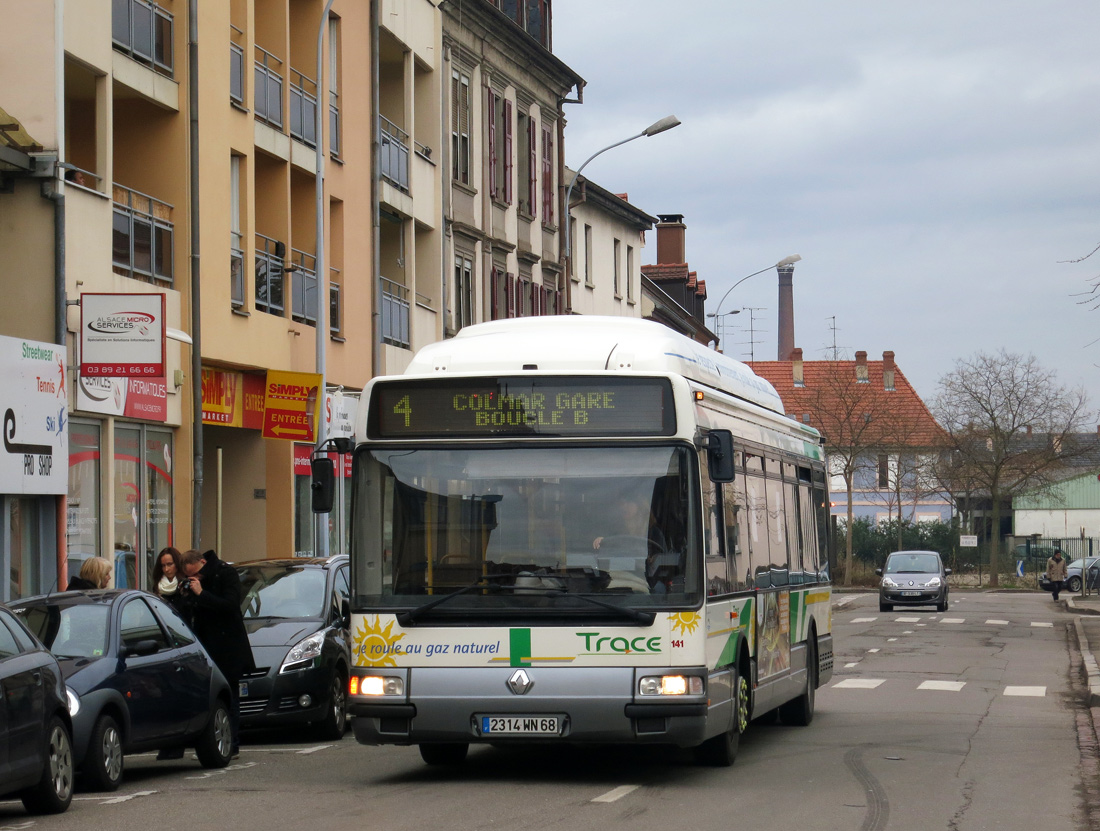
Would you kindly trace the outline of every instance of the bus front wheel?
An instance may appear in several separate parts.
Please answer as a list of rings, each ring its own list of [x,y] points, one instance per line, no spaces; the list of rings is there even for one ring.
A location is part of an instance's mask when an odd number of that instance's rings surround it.
[[[461,764],[466,758],[469,747],[468,743],[439,743],[437,744],[420,744],[419,749],[423,761],[429,765],[438,766],[453,766]]]
[[[747,729],[751,715],[751,691],[748,673],[739,670],[734,676],[734,709],[732,723],[729,730],[704,742],[694,749],[698,763],[719,767],[727,767],[733,764],[738,753],[741,734]]]

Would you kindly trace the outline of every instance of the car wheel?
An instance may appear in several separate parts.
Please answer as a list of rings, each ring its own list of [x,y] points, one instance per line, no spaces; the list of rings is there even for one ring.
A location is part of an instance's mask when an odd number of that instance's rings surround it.
[[[331,686],[329,706],[318,731],[321,738],[332,740],[341,740],[345,732],[347,721],[347,684],[345,672],[341,668],[337,668],[334,672]]]
[[[108,791],[116,790],[121,783],[124,765],[122,736],[115,718],[107,714],[101,714],[93,728],[85,762],[81,770],[93,790]]]
[[[70,805],[73,793],[74,768],[70,733],[68,728],[61,718],[55,715],[51,719],[48,727],[46,739],[46,763],[40,782],[21,793],[21,799],[28,812],[38,814],[54,814],[64,812]]]
[[[433,766],[455,766],[461,764],[466,758],[469,747],[468,743],[441,743],[437,744],[419,744],[419,750],[424,762]]]
[[[208,768],[223,768],[227,766],[232,757],[232,731],[228,706],[222,699],[218,699],[208,722],[195,746],[196,753],[202,766]]]
[[[797,726],[807,726],[812,722],[815,706],[815,696],[817,684],[817,670],[816,633],[811,631],[807,640],[806,655],[806,687],[803,693],[796,698],[781,705],[779,709],[781,717],[784,723]]]
[[[1066,588],[1071,592],[1075,593],[1081,591],[1081,578],[1076,575],[1069,577],[1066,583]]]

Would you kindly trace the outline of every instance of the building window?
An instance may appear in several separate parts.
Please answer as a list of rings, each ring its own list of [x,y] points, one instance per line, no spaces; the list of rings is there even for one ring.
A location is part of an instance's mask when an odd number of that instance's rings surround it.
[[[70,577],[78,573],[83,560],[100,554],[100,486],[101,430],[99,423],[72,420],[69,427],[69,488],[67,503],[66,535],[67,547],[67,567]]]
[[[470,78],[465,74],[454,69],[452,76],[452,179],[468,186],[470,182],[470,85]]]
[[[518,207],[520,212],[533,218],[536,213],[537,183],[537,171],[538,165],[536,124],[535,119],[526,113],[519,113],[518,118],[518,134],[522,145],[518,154],[518,170],[517,181],[519,188],[519,196]]]
[[[230,159],[231,165],[230,197],[231,201],[231,241],[230,264],[231,302],[233,308],[238,309],[243,308],[245,295],[243,264],[243,248],[240,215],[241,199],[240,165],[241,157],[233,154]]]
[[[454,320],[456,331],[474,322],[473,267],[472,257],[461,253],[456,253],[454,265],[455,291],[455,303]]]
[[[553,225],[554,219],[553,134],[551,126],[545,124],[542,129],[542,162],[541,166],[542,184],[542,220],[544,224]]]
[[[230,64],[230,95],[231,101],[239,106],[244,107],[244,79],[245,75],[244,60],[244,48],[241,42],[244,34],[243,30],[231,23]]]
[[[285,244],[257,233],[255,237],[255,310],[278,315],[282,315],[285,308],[284,293],[285,280],[284,271]]]
[[[635,299],[634,284],[634,248],[628,245],[626,251],[626,282],[627,300],[632,303]]]
[[[112,35],[114,48],[140,62],[149,65],[157,72],[168,77],[173,77],[173,16],[161,6],[146,0],[113,0],[112,19]]]
[[[113,485],[115,510],[113,525],[113,541],[115,571],[114,584],[116,588],[150,588],[151,566],[156,553],[164,547],[174,544],[172,520],[172,431],[163,429],[129,424],[116,424],[114,450],[115,472]]]
[[[616,299],[621,299],[622,295],[621,286],[621,241],[616,238],[613,242],[613,285],[614,295]]]
[[[490,88],[487,93],[489,125],[490,196],[511,205],[513,196],[512,187],[512,104]]]
[[[113,264],[115,273],[152,283],[172,285],[173,281],[173,239],[172,206],[144,194],[116,185],[114,186],[113,237]]]
[[[877,477],[878,488],[883,490],[892,488],[896,479],[897,473],[897,457],[886,454],[878,454]]]
[[[584,259],[584,282],[587,287],[594,287],[594,274],[592,266],[592,241],[593,239],[592,226],[585,224],[584,229],[584,242],[585,246]]]
[[[332,156],[338,158],[340,154],[340,127],[339,90],[340,77],[339,68],[339,17],[330,17],[328,30],[329,50],[329,112],[330,152]]]

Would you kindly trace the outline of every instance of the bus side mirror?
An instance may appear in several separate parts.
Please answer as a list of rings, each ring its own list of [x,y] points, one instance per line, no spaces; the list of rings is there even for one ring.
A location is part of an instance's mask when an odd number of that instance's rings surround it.
[[[728,430],[712,430],[707,434],[708,440],[707,448],[709,477],[712,481],[718,483],[733,482],[735,475],[733,440],[732,432]]]
[[[334,502],[335,488],[335,466],[334,461],[326,457],[311,459],[311,508],[314,513],[326,513],[331,512]]]

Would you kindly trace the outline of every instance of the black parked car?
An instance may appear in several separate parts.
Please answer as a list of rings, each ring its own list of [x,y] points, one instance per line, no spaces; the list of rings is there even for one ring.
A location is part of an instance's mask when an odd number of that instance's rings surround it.
[[[29,812],[36,813],[60,813],[68,808],[72,799],[74,770],[70,723],[65,686],[58,661],[19,622],[8,609],[0,606],[0,795],[17,794]]]
[[[124,754],[136,752],[194,747],[203,767],[224,768],[231,758],[228,683],[180,616],[157,597],[138,590],[99,590],[68,592],[13,601],[13,611],[58,658],[68,688],[75,764],[88,784],[95,789],[115,790],[122,781]]]
[[[325,558],[262,560],[235,564],[242,581],[242,610],[257,669],[242,678],[240,691],[241,727],[261,727],[286,724],[310,724],[326,739],[340,739],[345,731],[347,714],[347,687],[351,663],[348,627],[349,558],[343,554]]]

